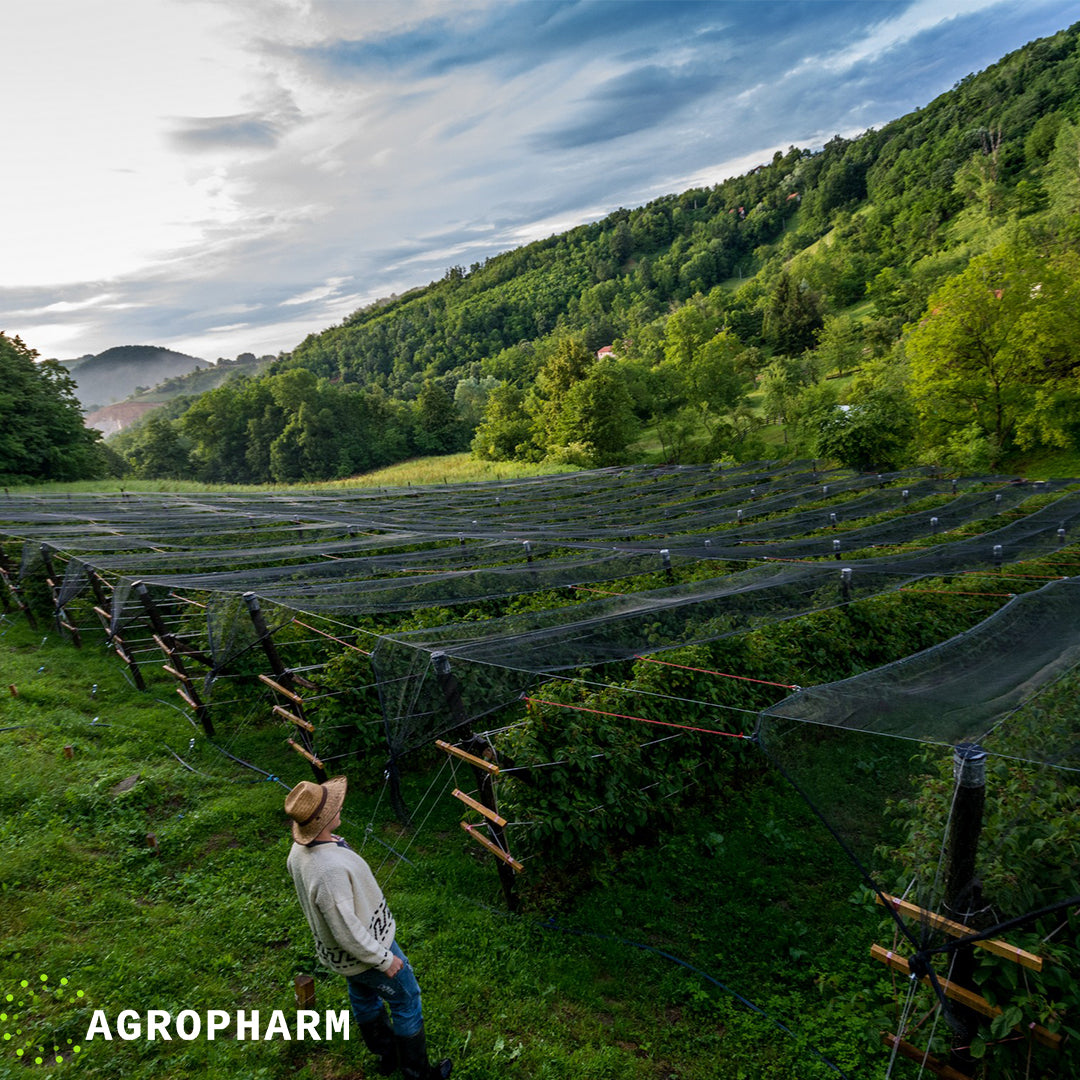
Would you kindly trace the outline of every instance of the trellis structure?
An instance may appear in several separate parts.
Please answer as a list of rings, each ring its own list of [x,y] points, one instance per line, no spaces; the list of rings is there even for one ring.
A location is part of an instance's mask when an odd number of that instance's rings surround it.
[[[799,754],[807,726],[869,732],[945,746],[992,731],[1017,705],[1079,660],[1072,584],[1026,578],[1014,569],[1022,561],[1071,551],[1080,535],[1080,493],[1071,482],[1027,483],[992,477],[945,479],[928,470],[869,476],[803,464],[781,467],[622,468],[559,477],[451,487],[202,495],[9,495],[0,502],[2,593],[8,610],[32,618],[35,589],[63,634],[80,637],[79,612],[97,613],[113,647],[138,682],[148,654],[137,645],[149,635],[188,710],[209,736],[230,723],[229,703],[219,690],[231,678],[249,678],[272,698],[267,714],[288,730],[288,745],[322,780],[327,769],[310,703],[321,687],[283,653],[278,637],[299,623],[322,636],[326,655],[347,646],[370,655],[371,678],[379,691],[391,786],[410,755],[437,743],[478,770],[476,795],[453,793],[481,821],[464,823],[469,835],[494,856],[510,905],[519,869],[491,782],[506,763],[497,746],[484,751],[481,719],[521,708],[521,699],[552,676],[661,656],[667,651],[738,636],[806,614],[888,593],[914,592],[935,582],[973,572],[997,575],[1002,614],[980,637],[965,634],[964,654],[987,662],[966,667],[954,647],[950,664],[969,673],[957,691],[979,719],[960,722],[941,674],[925,666],[915,678],[927,695],[919,720],[903,720],[904,681],[924,660],[866,676],[858,686],[810,687],[765,711],[753,737],[800,783]],[[1022,751],[1053,768],[1079,766],[1072,743]],[[403,616],[447,610],[411,631],[395,626]],[[927,894],[917,906],[932,930],[936,898]],[[525,778],[511,760],[508,774]]]

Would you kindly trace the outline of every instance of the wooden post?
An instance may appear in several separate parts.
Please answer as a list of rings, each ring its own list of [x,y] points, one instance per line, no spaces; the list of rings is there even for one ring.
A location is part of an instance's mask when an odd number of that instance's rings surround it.
[[[443,652],[435,652],[431,657],[437,680],[447,702],[455,728],[463,726],[468,722],[458,682],[452,672],[449,658]],[[479,791],[481,803],[493,814],[497,815],[492,773],[489,769],[470,763]],[[500,880],[509,910],[515,912],[518,908],[513,867],[500,858],[496,863]],[[486,739],[473,734],[464,746],[466,750],[477,758],[484,759],[493,752]],[[510,855],[504,827],[489,818],[487,827],[495,844],[506,856]]]
[[[40,548],[41,556],[47,572],[46,582],[50,589],[54,606],[54,620],[58,633],[62,634],[65,629],[69,632],[73,643],[77,648],[81,648],[81,635],[77,627],[67,621],[67,616],[59,602],[61,587],[49,549],[46,544],[42,544]]]
[[[32,629],[37,630],[38,624],[29,606],[23,601],[20,588],[12,578],[12,571],[6,553],[0,544],[0,575],[3,579],[7,590],[15,604],[24,615]]]
[[[484,815],[488,820],[487,827],[496,846],[508,857],[509,849],[503,824],[499,824],[492,773],[476,766],[471,766],[479,791],[480,801],[487,809],[489,813]],[[498,859],[497,869],[508,908],[512,912],[518,911],[518,899],[515,888],[515,877],[514,868],[503,859]],[[467,748],[479,757],[491,752],[491,746],[485,738],[474,735],[466,744]]]
[[[313,735],[314,727],[307,719],[304,713],[302,698],[287,685],[293,681],[292,675],[283,662],[273,641],[272,635],[266,624],[256,595],[250,591],[243,594],[243,599],[247,608],[260,643],[273,670],[274,679],[260,674],[260,680],[290,700],[293,712],[276,705],[273,711],[296,725],[299,730],[300,745],[290,742],[311,763],[317,783],[326,782],[327,775],[320,760],[315,753]]]
[[[266,624],[256,595],[252,592],[245,592],[242,597],[247,607],[259,641],[276,677],[288,679],[289,674],[276,649],[270,632]]]
[[[982,826],[985,798],[986,772],[986,752],[978,744],[960,743],[954,749],[953,768],[956,787],[948,838],[944,906],[949,916],[968,926],[972,912],[980,906],[982,898],[981,885],[975,873],[976,854]],[[978,1063],[969,1050],[979,1024],[978,1014],[966,1006],[958,1005],[952,1008],[955,1039],[948,1063],[957,1071],[974,1076]],[[974,950],[972,946],[957,948],[951,971],[951,981],[961,987],[974,990]]]
[[[160,645],[164,650],[174,672],[181,684],[180,695],[192,708],[208,736],[212,737],[216,734],[206,706],[201,700],[187,671],[179,651],[172,646],[172,637],[154,603],[145,582],[135,581],[133,587],[148,616]]]
[[[137,689],[145,692],[147,687],[138,664],[119,633],[111,631],[111,601],[106,594],[104,582],[95,570],[88,568],[87,573],[97,604],[94,610],[101,621],[106,634],[120,659],[127,664]]]
[[[294,991],[297,1009],[315,1009],[315,986],[313,977],[301,974],[294,977]]]
[[[0,574],[3,578],[3,586],[0,590],[0,605],[4,613],[9,613],[13,610],[11,600],[9,599],[10,587],[6,571],[6,558],[3,552],[2,544],[0,544]]]

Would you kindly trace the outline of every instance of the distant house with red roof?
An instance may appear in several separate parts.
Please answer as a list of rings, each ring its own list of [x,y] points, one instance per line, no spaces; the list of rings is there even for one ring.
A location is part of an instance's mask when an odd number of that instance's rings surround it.
[[[596,353],[597,359],[602,359],[613,355],[614,351],[614,347],[610,345],[600,348]]]

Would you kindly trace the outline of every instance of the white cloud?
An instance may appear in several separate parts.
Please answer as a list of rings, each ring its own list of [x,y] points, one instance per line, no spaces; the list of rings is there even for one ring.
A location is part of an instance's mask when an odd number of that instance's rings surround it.
[[[993,19],[992,9],[1004,0],[915,0],[909,6],[901,8],[896,17],[884,13],[880,23],[871,27],[869,32],[854,44],[832,55],[806,62],[823,66],[828,71],[843,72],[858,64],[874,58],[887,51],[909,42],[918,35],[964,15],[980,14]],[[893,5],[881,5],[886,12]]]
[[[5,11],[5,62],[0,71],[0,117],[19,166],[3,172],[4,255],[0,265],[0,324],[48,355],[75,355],[127,343],[160,343],[205,356],[284,350],[375,298],[439,277],[451,263],[474,261],[684,186],[711,184],[770,158],[774,149],[849,132],[923,103],[972,69],[1070,20],[1068,3],[972,0],[800,5],[730,3],[664,6],[593,2],[566,5],[498,0],[136,0],[33,0]],[[903,83],[908,51],[938,41],[944,42],[924,83]],[[941,28],[960,25],[972,33],[948,37]],[[844,83],[858,70],[857,97]]]
[[[350,276],[329,278],[324,284],[282,301],[281,306],[289,306],[307,304],[335,296],[339,291],[341,285],[350,280]]]

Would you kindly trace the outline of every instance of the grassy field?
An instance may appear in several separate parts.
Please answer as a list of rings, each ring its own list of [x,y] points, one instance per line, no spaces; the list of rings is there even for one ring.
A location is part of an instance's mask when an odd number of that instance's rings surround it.
[[[493,868],[459,830],[460,809],[433,766],[421,765],[407,777],[405,794],[418,825],[408,831],[388,818],[380,786],[356,772],[341,832],[373,863],[399,922],[399,938],[421,977],[431,1044],[455,1059],[455,1077],[534,1077],[555,1080],[754,1080],[873,1075],[882,1063],[876,1037],[893,994],[888,980],[863,959],[880,923],[849,866],[791,791],[764,772],[741,792],[704,790],[701,805],[677,829],[610,860],[590,882],[526,868],[523,914],[506,915]],[[281,804],[288,785],[305,777],[294,758],[255,724],[208,740],[169,700],[173,686],[154,673],[148,694],[136,693],[116,659],[92,641],[81,650],[5,616],[0,626],[5,692],[0,701],[0,827],[5,855],[0,866],[0,993],[5,996],[0,1076],[345,1078],[374,1075],[360,1039],[326,1041],[85,1039],[94,1010],[105,1010],[111,1024],[120,1010],[261,1010],[264,1026],[275,1008],[294,1015],[293,977],[315,974],[317,1009],[345,1008],[342,980],[319,969],[284,866],[289,846]],[[262,766],[271,776],[240,766],[217,748]]]
[[[457,454],[413,459],[383,469],[342,480],[276,487],[272,485],[215,485],[183,480],[142,480],[129,478],[55,483],[33,485],[34,490],[83,492],[108,491],[199,493],[216,491],[267,492],[297,490],[330,490],[343,487],[403,487],[507,480],[542,475],[551,475],[575,471],[572,466],[515,462],[488,462],[475,459],[467,452]]]

